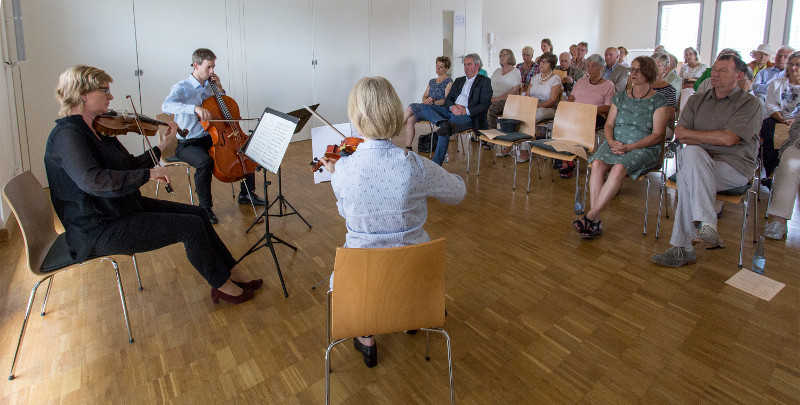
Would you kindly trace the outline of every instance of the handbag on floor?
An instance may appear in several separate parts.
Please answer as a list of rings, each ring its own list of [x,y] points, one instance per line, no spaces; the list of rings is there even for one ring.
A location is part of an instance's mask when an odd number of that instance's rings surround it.
[[[435,133],[431,133],[427,134],[421,135],[418,138],[418,149],[417,149],[419,153],[429,153],[436,148],[438,137]],[[431,138],[434,140],[431,146]]]

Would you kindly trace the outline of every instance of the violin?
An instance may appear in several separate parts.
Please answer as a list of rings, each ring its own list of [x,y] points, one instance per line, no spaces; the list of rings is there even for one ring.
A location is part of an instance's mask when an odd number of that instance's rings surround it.
[[[202,107],[211,113],[212,119],[208,121],[201,121],[202,126],[212,137],[213,145],[208,151],[214,162],[213,173],[218,180],[229,183],[242,180],[246,175],[254,173],[258,165],[241,152],[248,138],[237,122],[241,119],[238,105],[232,98],[221,94],[213,80],[208,81],[214,95],[203,102]]]
[[[160,124],[167,127],[168,123],[142,115],[135,117],[128,115],[120,115],[115,111],[111,110],[96,117],[93,123],[93,129],[100,134],[108,136],[113,136],[124,135],[132,132],[147,136],[156,136]],[[178,128],[178,134],[185,137],[188,133],[188,130]],[[136,118],[141,122],[137,126]]]
[[[338,161],[340,157],[349,156],[357,150],[358,145],[364,142],[363,138],[351,137],[345,137],[345,138],[340,145],[331,145],[327,146],[326,151],[322,158],[334,162]],[[312,167],[312,172],[322,172],[323,160],[315,157],[310,164]]]

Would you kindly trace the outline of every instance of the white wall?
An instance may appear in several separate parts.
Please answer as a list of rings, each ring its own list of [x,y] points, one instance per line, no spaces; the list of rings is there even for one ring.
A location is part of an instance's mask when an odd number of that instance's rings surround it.
[[[528,0],[493,0],[483,2],[483,34],[480,45],[481,49],[480,54],[484,60],[484,64],[488,66],[488,33],[494,33],[498,38],[495,44],[497,51],[491,61],[491,68],[486,68],[489,75],[500,65],[497,55],[502,48],[508,48],[513,51],[518,63],[522,61],[521,48],[527,45],[534,47],[534,57],[541,55],[540,43],[543,38],[551,39],[556,54],[567,51],[570,45],[585,41],[589,43],[589,54],[598,53],[602,54],[608,43],[606,37],[612,26],[606,24],[608,12],[606,6],[608,0],[582,0],[542,2],[535,2]]]
[[[16,126],[16,112],[13,81],[13,72],[16,67],[4,64],[0,72],[0,186],[4,185],[16,175],[22,172],[20,150]],[[0,229],[4,229],[11,214],[10,209],[4,199],[0,204]],[[0,41],[4,56],[7,56],[5,24],[0,24]],[[5,16],[7,2],[1,2],[0,7],[0,16]]]

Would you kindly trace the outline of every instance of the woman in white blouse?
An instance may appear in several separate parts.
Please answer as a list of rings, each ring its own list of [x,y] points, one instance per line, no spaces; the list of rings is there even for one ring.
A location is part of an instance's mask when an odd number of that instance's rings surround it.
[[[519,90],[521,86],[521,75],[520,70],[515,68],[516,62],[513,52],[509,49],[502,49],[499,54],[499,58],[501,66],[494,71],[491,77],[491,83],[493,92],[490,106],[487,113],[489,128],[496,129],[497,125],[497,117],[501,115],[503,111],[507,97],[512,94],[519,94]]]
[[[680,70],[679,75],[684,81],[683,88],[693,87],[693,81],[699,77],[708,69],[707,65],[700,63],[699,57],[697,52],[693,47],[689,47],[684,50],[684,59],[685,63]]]
[[[465,184],[461,177],[450,173],[432,161],[413,152],[396,147],[391,139],[403,130],[403,106],[393,87],[387,79],[379,77],[364,77],[356,83],[349,96],[348,105],[348,114],[350,121],[365,140],[352,155],[343,157],[336,162],[323,160],[326,169],[332,173],[331,185],[337,199],[338,212],[346,221],[346,248],[382,248],[418,244],[431,240],[423,228],[427,215],[427,198],[432,197],[445,204],[458,204],[465,196]],[[367,367],[374,367],[377,363],[377,347],[372,337],[354,338],[354,348],[362,353]]]

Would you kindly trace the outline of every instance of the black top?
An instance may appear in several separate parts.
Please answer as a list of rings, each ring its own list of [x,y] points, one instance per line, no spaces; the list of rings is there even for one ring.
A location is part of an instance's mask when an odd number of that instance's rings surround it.
[[[155,166],[147,152],[137,157],[131,155],[115,137],[96,136],[79,114],[58,119],[47,141],[44,162],[50,188],[51,199],[57,214],[65,228],[67,241],[74,260],[83,261],[89,256],[99,235],[105,224],[141,209],[139,188],[150,180],[149,168]],[[153,147],[156,157],[160,158],[160,149]]]

